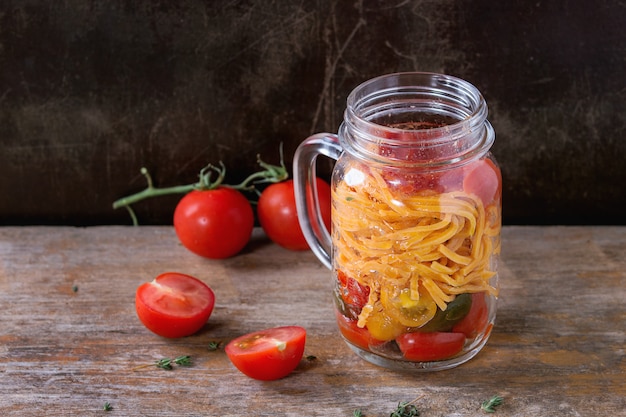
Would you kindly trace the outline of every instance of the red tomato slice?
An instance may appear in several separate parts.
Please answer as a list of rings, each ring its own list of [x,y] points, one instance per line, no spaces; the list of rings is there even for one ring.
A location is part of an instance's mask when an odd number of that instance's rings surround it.
[[[471,164],[465,168],[466,173],[463,182],[463,189],[468,193],[477,195],[482,200],[484,205],[486,206],[493,202],[501,194],[501,171],[491,159],[481,159]]]
[[[306,332],[304,328],[297,326],[283,326],[255,332],[239,337],[229,342],[225,348],[225,352],[236,368],[249,377],[259,380],[275,380],[285,377],[295,369],[302,358],[305,346]]]
[[[472,305],[470,310],[466,316],[453,327],[452,331],[465,334],[466,337],[473,338],[486,327],[488,318],[488,310],[485,297],[485,293],[474,293],[472,296]]]
[[[406,333],[396,338],[396,340],[405,359],[412,361],[417,361],[421,362],[442,360],[450,358],[461,351],[464,345],[466,338],[463,333],[445,332],[433,332],[431,333]]]
[[[371,337],[367,329],[358,327],[356,320],[346,317],[337,310],[335,312],[338,325],[340,332],[346,340],[356,346],[369,351],[369,346],[371,342],[380,344],[381,342],[377,341]]]
[[[203,282],[191,276],[173,272],[168,272],[158,276],[152,281],[141,285],[136,292],[135,302],[137,315],[142,323],[150,330],[160,336],[171,338],[188,336],[200,330],[207,321],[213,310],[215,299],[213,291]]]
[[[369,298],[370,288],[362,285],[357,281],[351,277],[349,277],[342,271],[338,271],[337,276],[341,289],[340,291],[343,301],[350,306],[354,307],[359,312],[366,304]]]

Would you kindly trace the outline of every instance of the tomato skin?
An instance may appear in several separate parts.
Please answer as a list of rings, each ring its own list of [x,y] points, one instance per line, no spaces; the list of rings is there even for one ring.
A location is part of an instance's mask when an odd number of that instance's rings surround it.
[[[135,298],[136,312],[141,322],[150,330],[157,335],[169,338],[177,338],[192,335],[201,329],[210,317],[215,303],[215,297],[211,288],[201,281],[191,276],[174,272],[167,272],[156,277],[153,281],[145,283],[138,287]]]
[[[422,362],[443,360],[451,357],[460,352],[463,348],[466,338],[464,334],[451,332],[433,332],[429,333],[406,333],[395,339],[402,352],[405,359],[412,361],[417,361]]]
[[[267,381],[283,378],[292,372],[301,361],[304,351],[306,339],[306,332],[304,328],[297,326],[284,326],[258,331],[244,335],[230,341],[225,348],[225,352],[235,367],[250,378]]]
[[[485,206],[487,206],[500,197],[501,191],[501,171],[491,159],[486,158],[474,162],[465,168],[465,175],[463,181],[463,188],[465,192],[476,195],[480,198]]]
[[[301,229],[298,219],[296,207],[293,180],[287,180],[269,186],[262,192],[257,204],[257,214],[260,224],[267,235],[272,241],[289,250],[308,250],[309,246]],[[320,178],[316,178],[316,183],[321,214],[327,229],[330,230],[331,202],[331,193],[329,184]]]
[[[348,276],[343,271],[339,270],[337,272],[337,278],[340,289],[339,288],[340,295],[344,303],[345,303],[351,308],[357,311],[358,315],[361,310],[366,304],[369,298],[370,288],[361,284],[353,278]]]
[[[249,242],[254,225],[254,213],[248,200],[239,191],[226,187],[219,187],[215,189],[202,191],[195,190],[188,193],[179,202],[174,213],[174,227],[179,240],[187,249],[196,254],[207,258],[216,259],[228,258],[240,252]]]
[[[370,344],[380,344],[384,342],[372,338],[367,329],[357,327],[357,320],[348,318],[335,309],[336,318],[340,332],[345,339],[354,345],[368,351],[370,348]]]
[[[465,334],[469,338],[473,338],[486,327],[488,319],[488,309],[485,298],[485,293],[474,293],[472,296],[472,305],[467,315],[451,329],[453,330],[451,331]]]

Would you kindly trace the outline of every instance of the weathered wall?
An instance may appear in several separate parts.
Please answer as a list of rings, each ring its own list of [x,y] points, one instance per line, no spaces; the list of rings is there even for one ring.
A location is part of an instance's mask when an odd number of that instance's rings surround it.
[[[298,143],[310,133],[337,130],[348,92],[362,81],[384,73],[413,70],[443,72],[469,80],[483,92],[491,108],[490,119],[498,132],[494,152],[501,164],[505,180],[504,211],[506,223],[624,223],[626,168],[626,71],[626,8],[622,2],[523,1],[383,0],[343,1],[338,0],[292,1],[110,0],[19,1],[3,0],[0,9],[0,224],[88,224],[129,223],[126,212],[112,210],[111,201],[144,187],[138,168],[147,166],[159,186],[195,182],[198,170],[208,162],[224,161],[232,183],[256,169],[256,153],[271,162],[278,162],[278,144],[283,141],[288,164]],[[176,198],[162,198],[135,206],[142,223],[169,223]]]

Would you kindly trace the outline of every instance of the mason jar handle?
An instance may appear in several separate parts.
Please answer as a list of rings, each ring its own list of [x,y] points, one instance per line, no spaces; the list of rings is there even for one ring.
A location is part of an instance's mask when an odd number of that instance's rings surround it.
[[[332,249],[331,237],[325,226],[321,213],[317,196],[316,173],[316,161],[318,154],[337,160],[343,151],[337,135],[328,133],[319,133],[309,137],[299,145],[294,155],[293,169],[294,173],[294,188],[297,212],[300,225],[307,242],[313,252],[327,268],[332,269],[331,253]]]

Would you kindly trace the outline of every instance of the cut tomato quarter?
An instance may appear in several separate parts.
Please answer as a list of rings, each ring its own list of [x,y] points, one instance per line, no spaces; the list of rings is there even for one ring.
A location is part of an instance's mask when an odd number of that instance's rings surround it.
[[[259,380],[274,380],[282,378],[291,373],[298,365],[302,358],[305,346],[306,332],[304,328],[297,326],[284,326],[259,331],[241,336],[229,342],[225,348],[225,352],[236,368],[249,377]]]

